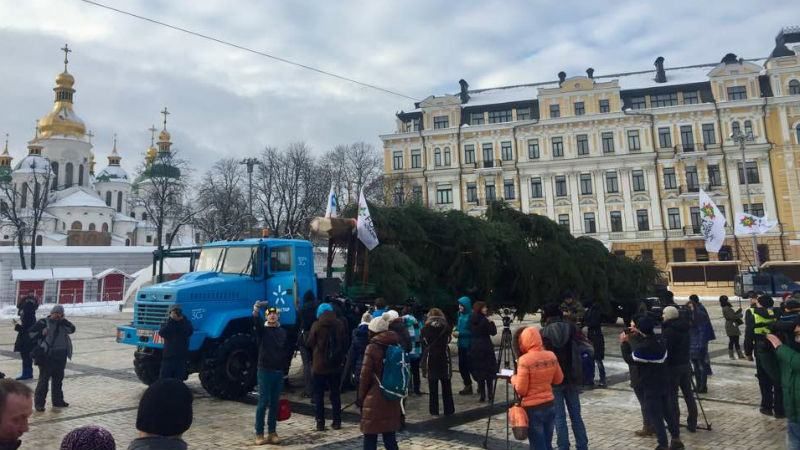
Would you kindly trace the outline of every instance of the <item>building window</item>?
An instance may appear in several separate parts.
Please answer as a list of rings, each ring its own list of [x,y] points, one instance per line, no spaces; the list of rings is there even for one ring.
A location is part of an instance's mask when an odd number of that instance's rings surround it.
[[[611,232],[623,232],[623,226],[622,213],[619,211],[610,211],[610,220]]]
[[[398,207],[403,205],[404,204],[405,196],[404,190],[402,186],[400,185],[401,186],[396,186],[394,192],[394,206]]]
[[[693,205],[690,209],[690,218],[692,229],[693,234],[698,234],[700,231],[700,226],[701,222],[700,213],[699,207]]]
[[[758,168],[756,161],[748,161],[747,164],[747,182],[750,184],[756,184],[760,183]],[[742,163],[738,163],[738,170],[739,184],[745,184],[744,176],[742,169]]]
[[[504,180],[504,187],[503,185],[504,193],[504,199],[507,200],[511,200],[515,199],[515,190],[514,181],[512,180]]]
[[[65,188],[70,188],[73,184],[73,164],[68,162],[65,166]]]
[[[421,204],[423,199],[422,190],[421,186],[413,186],[412,189],[412,198],[415,203]]]
[[[531,179],[531,198],[542,198],[543,196],[542,182],[541,178],[537,177]]]
[[[403,167],[403,155],[401,151],[396,151],[394,152],[393,153],[393,170],[401,170]]]
[[[684,104],[695,104],[699,103],[699,100],[697,91],[692,91],[688,92],[684,92],[683,95]]]
[[[487,182],[485,185],[485,191],[487,203],[496,200],[496,191],[494,183],[490,184]]]
[[[411,151],[411,168],[414,169],[421,168],[421,151],[418,149]]]
[[[605,99],[601,99],[603,100],[599,100],[599,112],[602,113],[608,113],[610,110],[609,100]]]
[[[147,235],[146,237],[146,241],[147,243],[151,243],[153,242],[152,235]]]
[[[800,95],[800,81],[799,81],[795,79],[790,81],[788,85],[789,89],[789,95]]]
[[[566,176],[555,176],[555,193],[557,197],[564,197],[568,195],[567,190]]]
[[[58,162],[51,162],[51,167],[53,172],[52,179],[52,186],[51,190],[55,190],[58,188],[59,166]]]
[[[645,97],[634,97],[630,98],[630,103],[631,109],[637,110],[646,108],[646,102]]]
[[[651,98],[651,107],[659,107],[674,106],[678,104],[677,93],[670,93],[666,94],[652,95]]]
[[[686,260],[686,250],[683,248],[673,248],[672,251],[672,261],[675,262],[685,262]]]
[[[745,213],[753,215],[759,217],[764,217],[764,210],[763,203],[753,203],[753,205],[743,204],[743,209]]]
[[[477,202],[478,199],[477,194],[477,187],[476,183],[467,183],[466,188],[466,192],[467,202]]]
[[[569,229],[569,215],[567,214],[560,214],[558,217],[558,224],[564,226],[568,229]]]
[[[529,159],[539,159],[540,155],[539,140],[537,139],[529,139],[528,142],[528,155]]]
[[[503,161],[509,161],[513,160],[512,143],[509,141],[505,142],[501,142],[501,157]]]
[[[604,153],[614,153],[614,143],[613,132],[602,132],[601,135],[602,148]]]
[[[586,212],[588,213],[584,213],[584,232],[588,234],[592,234],[596,233],[596,227],[595,214],[591,212]]]
[[[746,87],[744,86],[733,86],[727,88],[727,95],[729,101],[738,100],[744,100],[747,98]]]
[[[142,213],[141,217],[143,221],[147,221],[148,220],[148,216],[146,212],[142,212]]]
[[[706,144],[716,144],[716,138],[715,129],[713,124],[702,124],[702,130],[703,142]]]
[[[484,163],[484,167],[494,167],[494,160],[493,143],[483,143],[482,146],[483,159]]]
[[[84,167],[81,163],[81,165],[79,165],[78,174],[78,186],[83,186],[84,182]]]
[[[563,141],[562,137],[552,137],[552,147],[553,157],[564,157],[564,152]]]
[[[606,172],[606,193],[619,193],[618,178],[617,172]]]
[[[490,111],[488,115],[489,115],[489,123],[497,123],[510,122],[512,118],[512,112],[509,108],[509,110],[494,111]]]
[[[684,151],[694,151],[694,146],[693,129],[691,125],[684,125],[680,127],[681,142]]]
[[[408,132],[412,132],[412,131],[416,132],[420,130],[420,120],[419,118],[415,118],[405,122],[405,131]]]
[[[585,109],[584,102],[576,102],[574,103],[574,107],[575,115],[577,116],[584,115],[585,113]]]
[[[740,125],[738,121],[733,121],[731,124],[731,130],[733,135],[739,134],[740,132]]]
[[[640,253],[642,261],[653,261],[653,250],[651,249],[642,249]]]
[[[717,205],[717,209],[718,208],[720,212],[723,217],[727,217],[726,216],[725,206],[723,205]],[[727,218],[726,219],[727,221]]]
[[[632,184],[634,192],[641,192],[646,190],[646,186],[644,172],[641,170],[635,170],[631,172],[632,174]]]
[[[470,164],[474,163],[475,161],[475,147],[473,144],[469,144],[464,146],[464,152],[465,158],[464,156],[465,163]]]
[[[639,151],[641,150],[641,146],[640,139],[639,130],[628,130],[627,133],[628,147],[630,152]]]
[[[733,260],[733,255],[731,246],[723,245],[720,249],[718,253],[718,257],[720,261],[729,261]]]
[[[580,134],[576,136],[577,140],[577,154],[582,156],[589,154],[589,148],[588,135],[584,134]]]
[[[795,130],[796,132],[796,140],[799,145],[800,143],[800,124],[798,125],[797,125]]]
[[[660,148],[671,148],[672,146],[670,128],[668,127],[663,127],[658,129],[658,133],[659,145]]]
[[[699,192],[699,179],[697,170],[697,166],[686,166],[686,176],[687,188],[689,192]]]
[[[445,147],[444,152],[444,165],[449,167],[450,166],[452,162],[451,153],[450,147]]]
[[[709,261],[709,257],[708,253],[706,249],[702,247],[698,247],[696,248],[695,249],[695,257],[696,261],[700,262],[705,261]]]
[[[437,147],[434,151],[434,166],[439,168],[442,164],[442,154],[441,149]]]
[[[753,134],[752,121],[748,120],[744,120],[744,132],[746,136],[752,136]]]
[[[437,204],[452,204],[452,191],[451,187],[438,187],[437,190],[437,198],[436,200]]]
[[[551,104],[549,108],[550,112],[550,118],[559,118],[560,116],[560,106],[557,104]]]
[[[672,167],[664,167],[664,189],[678,189],[678,180],[675,176],[675,169]]]
[[[517,111],[517,120],[520,121],[526,120],[530,120],[531,110],[531,108],[518,108]]]
[[[117,212],[120,213],[122,212],[123,194],[121,191],[117,193]]]
[[[769,248],[768,245],[764,244],[759,244],[758,246],[757,244],[757,249],[759,256],[759,260],[761,263],[769,261],[770,256],[769,252]]]
[[[105,197],[105,202],[107,206],[111,206],[112,200],[112,193],[111,191],[107,191]]]
[[[710,186],[722,186],[721,173],[719,165],[708,165],[708,174],[709,182]]]
[[[449,117],[447,116],[435,116],[434,119],[434,129],[441,129],[448,128],[449,126]]]
[[[681,221],[680,212],[679,208],[668,208],[668,223],[669,229],[680,229],[682,225],[681,226]]]
[[[649,231],[649,218],[647,209],[642,209],[637,211],[636,215],[637,217],[637,223],[638,231]]]
[[[470,125],[480,125],[484,124],[484,113],[482,112],[471,112],[469,117],[469,121]]]
[[[581,195],[592,195],[592,179],[591,174],[580,174],[580,191]]]

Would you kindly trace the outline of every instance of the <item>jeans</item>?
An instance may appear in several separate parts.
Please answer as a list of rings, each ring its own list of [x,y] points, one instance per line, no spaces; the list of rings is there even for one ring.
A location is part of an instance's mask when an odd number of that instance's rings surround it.
[[[183,381],[187,378],[186,373],[186,361],[182,359],[162,359],[161,364],[159,378],[172,378]]]
[[[21,376],[25,378],[33,377],[33,361],[30,352],[21,352],[22,366],[22,371]]]
[[[396,433],[392,432],[390,433],[382,433],[383,442],[386,449],[389,450],[397,450],[399,449],[396,438]],[[378,434],[364,434],[364,450],[377,450],[377,444]]]
[[[431,378],[428,379],[429,396],[429,411],[431,415],[439,415],[439,398],[438,387],[441,382],[444,411],[445,416],[454,414],[454,403],[452,391],[451,380],[448,378],[439,380]]]
[[[579,392],[577,386],[569,385],[554,386],[553,390],[555,406],[555,428],[557,436],[557,444],[559,450],[567,450],[570,448],[569,435],[569,429],[567,425],[567,411],[569,414],[570,420],[575,438],[577,450],[588,450],[588,439],[586,430],[581,415]]]
[[[786,433],[787,450],[800,450],[800,423],[790,422],[792,421],[787,421],[787,435]]]
[[[458,366],[459,370],[464,386],[467,387],[471,386],[472,383],[470,375],[470,368],[468,352],[468,348],[458,347]]]
[[[695,384],[698,391],[702,391],[707,389],[707,372],[705,362],[705,354],[700,354],[702,355],[693,356],[691,360],[691,364],[694,372],[695,380]]]
[[[341,423],[341,411],[340,382],[341,376],[338,372],[333,374],[313,375],[313,396],[315,403],[315,417],[317,422],[324,422],[325,418],[324,409],[324,393],[327,387],[330,391],[330,399],[334,423]]]
[[[656,434],[658,445],[666,448],[669,444],[665,422],[667,419],[666,409],[669,401],[667,391],[644,391],[644,405],[648,420]],[[677,437],[677,423],[670,423],[670,432],[673,437]]]
[[[633,387],[634,392],[638,402],[640,406],[640,410],[642,418],[643,429],[647,430],[651,430],[653,428],[650,424],[645,410],[644,393],[641,387],[637,386],[638,387]]]
[[[599,383],[605,385],[606,383],[606,373],[603,360],[597,359],[595,359],[595,363],[598,369],[599,377]]]
[[[529,443],[530,450],[552,450],[552,439],[554,430],[555,412],[554,406],[548,406],[549,407],[528,408],[527,411],[529,423],[528,437]]]
[[[678,390],[680,389],[687,407],[687,426],[690,428],[697,428],[698,412],[691,383],[691,375],[689,366],[674,366],[669,368],[670,372],[669,400],[667,412],[668,424],[673,420],[676,424],[680,424],[680,410],[678,396]],[[674,432],[672,436],[678,436]]]
[[[283,376],[281,371],[269,370],[259,368],[257,374],[259,398],[256,410],[255,427],[255,431],[257,435],[264,435],[264,430],[265,414],[268,406],[269,412],[267,423],[268,433],[275,433],[277,420],[279,402],[283,384]]]
[[[52,404],[56,406],[64,403],[63,392],[62,388],[66,363],[66,355],[59,357],[50,357],[45,360],[43,364],[39,366],[39,377],[34,396],[34,402],[37,407],[45,407],[46,399],[48,392],[48,386],[52,379]]]

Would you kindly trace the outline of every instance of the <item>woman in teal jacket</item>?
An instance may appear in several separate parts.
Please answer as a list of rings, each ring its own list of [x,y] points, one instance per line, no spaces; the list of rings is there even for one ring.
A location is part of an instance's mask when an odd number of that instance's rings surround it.
[[[459,395],[470,395],[473,393],[472,386],[472,381],[470,375],[469,351],[471,340],[470,322],[472,310],[472,303],[469,297],[465,296],[458,299],[459,309],[457,324],[455,334],[457,338],[458,352],[458,363],[459,369],[464,385],[464,389],[459,391]]]

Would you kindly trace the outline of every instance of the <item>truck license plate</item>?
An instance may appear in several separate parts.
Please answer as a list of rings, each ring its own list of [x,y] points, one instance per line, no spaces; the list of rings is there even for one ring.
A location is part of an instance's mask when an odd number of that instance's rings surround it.
[[[146,336],[147,337],[152,337],[154,334],[154,330],[140,329],[138,329],[137,332],[137,336],[142,337]]]

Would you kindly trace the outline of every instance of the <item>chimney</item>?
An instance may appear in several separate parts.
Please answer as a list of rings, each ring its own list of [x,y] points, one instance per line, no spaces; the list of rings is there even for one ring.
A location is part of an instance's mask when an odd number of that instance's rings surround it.
[[[655,81],[658,83],[663,83],[667,81],[666,75],[664,67],[664,57],[660,56],[655,60],[654,64],[656,68],[656,74]]]
[[[722,58],[721,63],[730,64],[737,64],[738,62],[737,55],[733,53],[728,53]]]
[[[467,103],[469,99],[468,90],[469,86],[467,82],[463,79],[459,79],[460,90],[460,94],[461,103],[463,104]]]
[[[590,67],[586,71],[587,75],[590,79],[594,79],[593,78],[594,69]]]
[[[562,71],[558,73],[559,85],[560,86],[562,85],[566,78],[566,73],[563,71]]]

